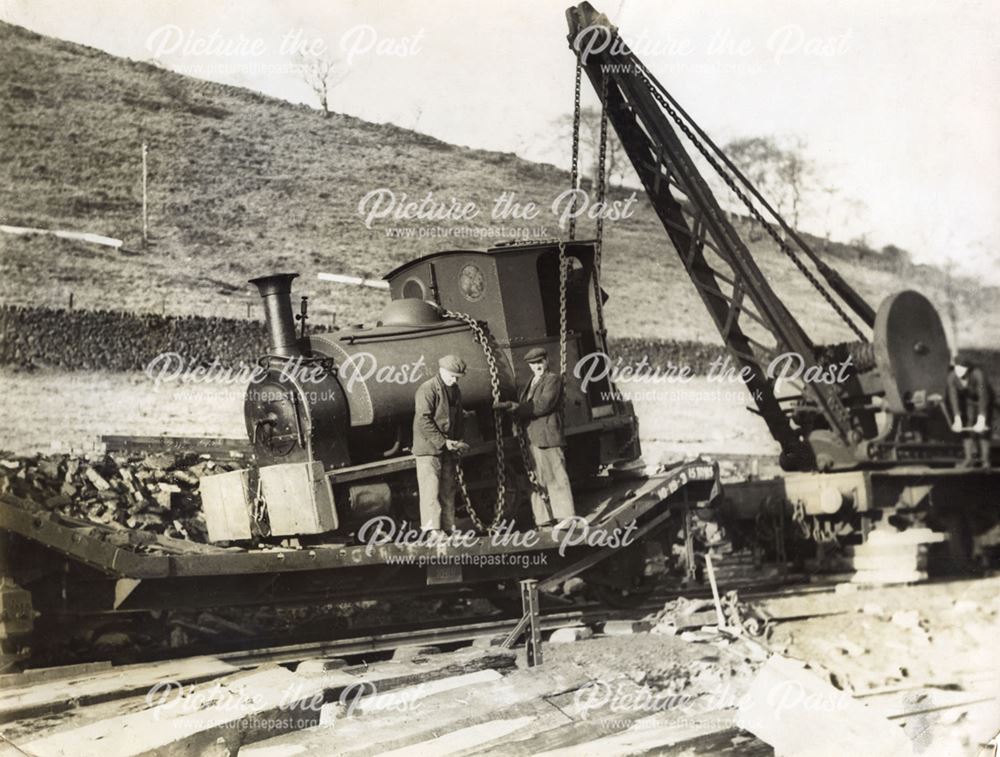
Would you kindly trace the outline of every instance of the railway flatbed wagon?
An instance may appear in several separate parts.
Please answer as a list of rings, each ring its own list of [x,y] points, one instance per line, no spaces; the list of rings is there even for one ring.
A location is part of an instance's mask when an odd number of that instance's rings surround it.
[[[574,576],[628,601],[630,595],[640,596],[654,536],[687,509],[709,507],[720,492],[718,465],[699,458],[650,477],[626,478],[600,477],[593,487],[577,496],[578,516],[557,528],[523,531],[507,528],[479,535],[461,519],[457,533],[428,536],[377,520],[354,535],[368,541],[326,542],[321,534],[295,547],[269,544],[224,546],[177,539],[141,531],[123,530],[50,512],[32,502],[8,495],[0,498],[0,518],[6,586],[1,595],[7,637],[17,638],[30,634],[34,615],[71,621],[76,615],[257,605],[307,604],[405,596],[501,596],[505,586],[516,596],[516,580],[535,577],[542,591],[553,591]]]

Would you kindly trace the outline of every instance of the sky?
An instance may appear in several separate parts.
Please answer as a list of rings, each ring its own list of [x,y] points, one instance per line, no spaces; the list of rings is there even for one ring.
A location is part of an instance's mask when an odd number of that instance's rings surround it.
[[[595,7],[608,14],[645,63],[717,143],[751,135],[804,140],[807,154],[819,167],[812,209],[802,221],[804,228],[846,242],[862,236],[875,248],[891,243],[909,250],[916,261],[943,264],[950,259],[959,270],[1000,285],[1000,2],[985,0],[594,0]],[[393,122],[459,145],[516,153],[526,158],[567,165],[570,148],[552,124],[571,110],[574,59],[566,41],[565,0],[394,0],[324,0],[172,0],[168,2],[121,0],[0,0],[0,19],[137,60],[155,60],[178,72],[246,87],[295,102],[317,103],[293,67],[297,48],[339,57],[342,78],[331,95],[331,109],[376,122]]]

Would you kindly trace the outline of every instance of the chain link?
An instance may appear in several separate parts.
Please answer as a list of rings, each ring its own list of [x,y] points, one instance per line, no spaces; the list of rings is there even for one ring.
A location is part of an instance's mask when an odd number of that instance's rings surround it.
[[[733,178],[723,168],[683,120],[651,80],[644,68],[637,62],[637,67],[648,89],[656,100],[737,197],[778,246],[781,251],[788,257],[843,321],[848,325],[861,341],[868,341],[866,337],[844,310],[833,298],[826,289],[788,245],[775,229],[762,215],[750,199],[736,184]]]
[[[497,495],[493,518],[489,526],[485,525],[476,511],[469,497],[465,481],[460,454],[456,454],[456,477],[460,492],[464,500],[471,519],[478,530],[485,532],[495,530],[503,518],[506,502],[506,466],[504,446],[502,440],[502,415],[500,409],[494,409],[494,422],[496,434]],[[480,344],[487,362],[490,378],[491,394],[494,405],[500,401],[500,378],[496,358],[486,328],[470,315],[461,312],[445,310],[442,314],[446,318],[456,319],[466,323],[473,332],[475,340]]]
[[[559,355],[560,375],[565,377],[567,366],[567,334],[568,330],[567,311],[567,285],[569,262],[565,250],[565,243],[560,243],[558,256],[559,274]]]
[[[549,513],[550,519],[554,519],[550,500],[547,491],[539,479],[534,466],[534,461],[530,451],[530,445],[526,429],[522,423],[515,421],[513,425],[515,436],[517,440],[527,476],[533,492],[542,499]]]
[[[259,531],[263,534],[265,529],[266,509],[264,498],[262,492],[262,483],[258,475],[256,490],[251,509],[251,518],[253,522],[257,524]]]
[[[810,539],[818,543],[838,543],[837,535],[831,523],[823,523],[816,517],[807,515],[804,504],[800,501],[793,503],[792,520],[798,525],[805,539]]]
[[[502,437],[503,417],[500,410],[494,408],[494,423],[496,434],[497,495],[493,519],[488,527],[481,519],[473,506],[467,490],[460,454],[456,462],[456,478],[459,490],[473,523],[480,532],[494,531],[499,526],[504,514],[506,502],[506,460]],[[492,400],[494,404],[500,401],[500,380],[496,357],[491,345],[488,327],[481,324],[466,313],[444,310],[442,316],[460,320],[469,326],[483,350],[490,374]],[[534,492],[543,498],[547,508],[551,511],[548,495],[537,476],[528,446],[527,433],[516,421],[513,426],[527,476]]]
[[[578,57],[576,66],[575,77],[574,106],[571,166],[571,187],[573,191],[569,213],[568,230],[568,239],[574,242],[576,235],[576,224],[577,190],[579,186],[579,155],[581,112],[581,88],[582,64]]]
[[[602,79],[601,103],[602,101],[597,184],[597,195],[598,207],[602,212],[598,214],[596,222],[596,243],[594,252],[593,275],[593,284],[595,299],[595,307],[598,332],[602,337],[606,335],[606,330],[603,311],[603,295],[601,283],[604,223],[604,210],[607,194],[606,164],[608,132],[607,98],[608,86],[608,79],[606,75]]]

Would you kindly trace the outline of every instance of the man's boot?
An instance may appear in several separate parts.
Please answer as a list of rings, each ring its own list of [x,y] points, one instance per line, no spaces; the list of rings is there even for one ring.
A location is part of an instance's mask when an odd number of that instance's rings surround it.
[[[963,441],[964,459],[960,467],[967,468],[977,467],[978,459],[977,460],[978,445],[976,439],[968,435],[963,437]]]
[[[980,463],[983,467],[987,468],[991,467],[991,461],[990,457],[991,451],[991,440],[989,436],[983,436],[978,439],[979,453],[979,457]]]

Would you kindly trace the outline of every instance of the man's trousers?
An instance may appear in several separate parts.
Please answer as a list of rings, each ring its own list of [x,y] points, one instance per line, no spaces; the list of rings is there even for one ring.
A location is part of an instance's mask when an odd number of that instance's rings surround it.
[[[536,473],[540,484],[547,491],[551,513],[540,493],[532,491],[531,501],[533,515],[536,525],[543,525],[553,522],[557,522],[575,515],[572,493],[566,467],[564,450],[561,446],[542,448],[530,445]]]
[[[434,529],[453,530],[455,526],[455,498],[457,485],[456,476],[456,457],[448,452],[438,456],[426,455],[415,456],[419,498],[421,528],[425,530]]]

